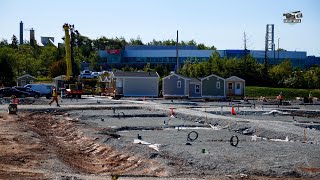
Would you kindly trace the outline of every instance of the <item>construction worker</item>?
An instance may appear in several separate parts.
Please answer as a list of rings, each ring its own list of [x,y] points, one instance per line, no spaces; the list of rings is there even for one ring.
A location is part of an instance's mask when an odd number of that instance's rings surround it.
[[[309,103],[313,103],[313,98],[311,90],[309,93]]]
[[[56,88],[54,87],[52,91],[52,100],[49,104],[51,107],[51,105],[55,100],[57,105],[59,108],[60,106],[58,102],[58,96]]]
[[[280,92],[280,93],[277,97],[277,98],[279,101],[279,105],[282,105],[283,97],[282,92]]]

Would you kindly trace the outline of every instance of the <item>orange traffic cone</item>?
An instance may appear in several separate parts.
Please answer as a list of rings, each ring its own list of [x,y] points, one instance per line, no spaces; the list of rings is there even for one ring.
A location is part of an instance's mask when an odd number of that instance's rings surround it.
[[[170,108],[171,117],[174,117],[174,108]]]
[[[236,115],[236,113],[233,105],[232,107],[231,114],[234,115]]]

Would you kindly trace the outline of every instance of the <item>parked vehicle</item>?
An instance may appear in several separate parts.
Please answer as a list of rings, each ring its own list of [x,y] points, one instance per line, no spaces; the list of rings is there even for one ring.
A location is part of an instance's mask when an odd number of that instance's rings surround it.
[[[48,100],[52,95],[52,93],[53,85],[49,84],[28,84],[23,87],[28,88],[30,88],[35,91],[38,91],[39,92],[41,96],[45,96]]]
[[[99,74],[100,76],[99,72],[92,72],[93,79],[94,78],[98,78]]]
[[[0,89],[0,98],[6,97],[10,97],[14,95],[15,96],[21,98],[23,98],[29,95],[29,93],[20,91],[14,88],[8,87]]]
[[[28,93],[29,98],[30,97],[39,98],[41,96],[40,92],[36,91],[35,91],[32,89],[28,87],[16,86],[14,87],[12,87],[20,91]]]
[[[85,70],[81,73],[80,74],[80,78],[85,79],[91,79],[95,77],[93,76],[91,71],[87,70]]]

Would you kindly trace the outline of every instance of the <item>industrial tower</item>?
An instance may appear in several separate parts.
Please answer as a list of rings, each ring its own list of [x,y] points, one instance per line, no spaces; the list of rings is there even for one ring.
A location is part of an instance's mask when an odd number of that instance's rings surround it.
[[[20,45],[24,44],[23,43],[23,23],[21,20],[20,25]]]
[[[268,51],[274,51],[274,24],[267,24],[266,27],[265,45],[265,62],[264,60],[265,65],[268,65]]]
[[[268,70],[269,69],[268,54],[269,51],[273,51],[274,49],[274,24],[267,24],[266,27],[265,45],[265,55],[263,71],[265,82],[266,80],[266,84],[269,79]]]

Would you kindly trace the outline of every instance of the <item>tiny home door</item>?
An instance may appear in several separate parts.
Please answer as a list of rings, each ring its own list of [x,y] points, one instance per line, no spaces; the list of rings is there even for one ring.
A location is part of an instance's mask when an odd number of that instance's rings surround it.
[[[239,82],[235,82],[235,95],[241,95],[241,83]]]

